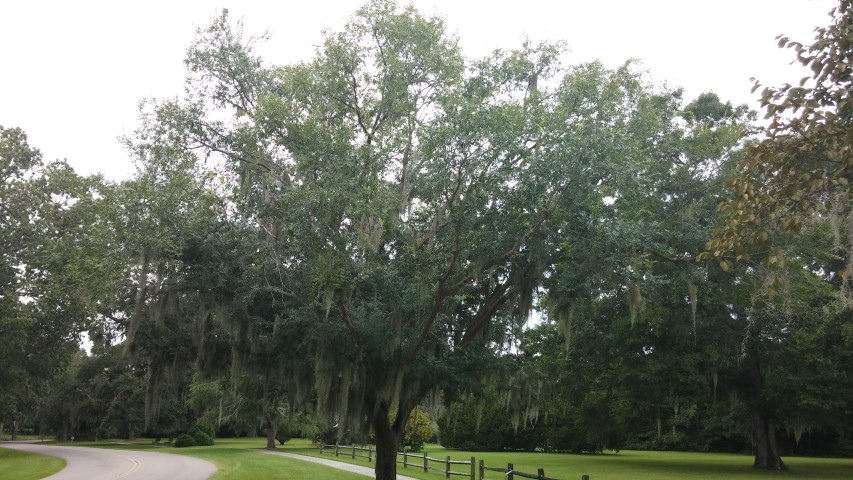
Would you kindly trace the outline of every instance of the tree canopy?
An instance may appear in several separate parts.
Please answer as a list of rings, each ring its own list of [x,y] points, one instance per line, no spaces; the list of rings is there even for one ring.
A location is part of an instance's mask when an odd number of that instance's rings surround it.
[[[663,208],[674,199],[663,176],[673,167],[697,174],[704,164],[722,159],[732,135],[716,138],[741,113],[708,110],[720,102],[710,96],[695,105],[685,123],[677,123],[679,92],[655,91],[629,63],[613,71],[595,63],[566,68],[560,65],[561,44],[529,45],[474,61],[464,59],[442,20],[387,2],[373,2],[360,9],[342,32],[329,34],[312,61],[285,67],[266,67],[223,12],[189,50],[187,98],[153,105],[148,122],[133,145],[142,152],[168,151],[205,159],[225,176],[222,188],[233,193],[234,215],[257,233],[271,255],[262,259],[271,297],[278,306],[267,312],[277,329],[289,329],[290,361],[282,359],[297,392],[316,391],[318,408],[359,432],[366,416],[378,442],[377,476],[393,475],[392,459],[410,411],[430,390],[459,391],[498,373],[494,362],[515,346],[540,288],[548,288],[550,301],[570,309],[585,285],[599,275],[582,252],[602,228],[630,243],[631,252],[620,249],[615,272],[634,309],[643,272],[631,263],[651,254],[682,256],[690,249],[663,250],[645,239],[634,224],[605,219],[615,212],[637,211],[634,205],[662,194]],[[557,264],[564,266],[576,279],[546,282]],[[678,149],[692,141],[698,150],[681,154]],[[721,128],[705,127],[709,116],[721,121]],[[290,296],[301,288],[311,293],[296,300]],[[527,417],[534,408],[519,401]],[[532,399],[531,392],[520,392],[518,397]]]
[[[707,247],[709,251],[704,257],[717,257],[725,267],[730,260],[745,261],[754,260],[767,266],[783,262],[784,255],[779,246],[779,235],[800,233],[807,224],[824,220],[832,222],[835,241],[834,251],[845,260],[827,266],[827,273],[842,278],[843,290],[849,294],[852,262],[849,231],[844,225],[850,222],[851,206],[850,181],[853,174],[853,68],[850,57],[853,50],[853,2],[842,0],[831,12],[832,24],[816,30],[815,42],[804,44],[784,36],[778,37],[779,46],[793,49],[797,61],[812,72],[796,83],[762,89],[761,101],[770,124],[763,130],[764,138],[748,147],[748,154],[738,165],[738,174],[727,182],[734,196],[721,203],[718,209],[728,217],[727,223],[718,229]],[[754,91],[762,86],[756,81]]]

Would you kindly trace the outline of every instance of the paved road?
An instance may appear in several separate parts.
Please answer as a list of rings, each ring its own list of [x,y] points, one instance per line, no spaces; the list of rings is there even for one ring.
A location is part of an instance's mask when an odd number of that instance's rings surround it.
[[[161,480],[165,479],[184,480],[207,480],[217,469],[212,463],[187,456],[156,452],[79,447],[41,445],[32,443],[0,442],[0,447],[59,457],[65,459],[67,464],[63,470],[43,480]]]
[[[362,466],[332,460],[284,452],[268,450],[256,450],[261,452],[285,457],[319,464],[363,475],[370,477],[374,477],[374,469]],[[396,480],[419,480],[414,478],[397,474]]]

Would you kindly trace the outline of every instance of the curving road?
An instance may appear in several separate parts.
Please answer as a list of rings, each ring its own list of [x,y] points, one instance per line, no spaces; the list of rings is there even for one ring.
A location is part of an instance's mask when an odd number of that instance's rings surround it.
[[[63,458],[67,463],[65,469],[43,480],[160,480],[164,479],[197,480],[206,480],[217,470],[212,463],[195,458],[167,453],[126,450],[115,450],[96,448],[60,446],[52,446],[30,443],[0,442],[0,447]]]

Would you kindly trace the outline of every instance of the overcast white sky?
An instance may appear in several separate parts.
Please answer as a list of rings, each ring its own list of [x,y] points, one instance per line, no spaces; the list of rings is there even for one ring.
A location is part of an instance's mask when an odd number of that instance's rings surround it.
[[[41,149],[46,159],[66,158],[81,174],[100,172],[115,180],[127,177],[133,168],[116,137],[132,133],[137,124],[139,100],[146,97],[173,97],[181,94],[183,86],[183,55],[197,27],[205,26],[221,7],[229,8],[232,18],[244,18],[247,33],[269,30],[274,37],[261,50],[271,64],[285,64],[310,58],[323,29],[338,29],[362,2],[353,0],[276,1],[272,0],[202,0],[92,1],[0,0],[0,126],[24,128],[32,145]],[[755,104],[749,77],[757,77],[766,84],[793,83],[806,73],[791,64],[792,52],[776,48],[775,36],[782,33],[806,43],[812,40],[814,27],[826,25],[835,0],[517,0],[513,1],[414,0],[421,12],[443,14],[469,57],[481,57],[496,48],[514,48],[526,35],[533,40],[566,40],[572,50],[571,61],[599,59],[614,67],[629,58],[640,59],[656,81],[686,88],[688,97],[710,90],[733,102]]]

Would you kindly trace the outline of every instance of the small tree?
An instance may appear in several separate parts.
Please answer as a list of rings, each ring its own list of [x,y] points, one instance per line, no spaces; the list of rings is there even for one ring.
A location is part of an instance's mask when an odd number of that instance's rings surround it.
[[[410,415],[403,433],[403,438],[400,445],[402,448],[406,448],[410,451],[417,452],[421,450],[424,444],[432,438],[433,432],[429,415],[421,407],[416,407]]]

